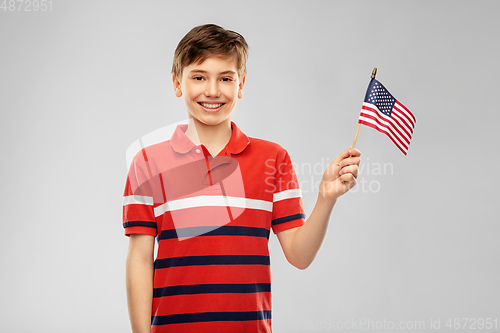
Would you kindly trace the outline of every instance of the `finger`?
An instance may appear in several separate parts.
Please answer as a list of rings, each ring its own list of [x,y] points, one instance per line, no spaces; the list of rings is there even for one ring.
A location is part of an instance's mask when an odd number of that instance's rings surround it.
[[[354,180],[355,180],[354,175],[350,173],[347,173],[342,175],[338,178],[343,182],[350,182]]]
[[[351,165],[344,167],[339,171],[339,175],[342,175],[350,173],[351,174],[356,178],[357,178],[358,172],[358,166],[356,165]]]
[[[349,151],[350,156],[357,157],[358,157],[362,154],[361,153],[358,149],[352,148],[350,148]]]
[[[332,161],[332,164],[337,164],[344,159],[350,156],[349,151],[351,149],[350,147],[345,150]]]
[[[360,163],[360,158],[358,157],[348,157],[339,162],[339,166],[342,168],[349,165],[359,165]]]
[[[351,188],[356,185],[357,182],[355,177],[351,173],[347,173],[340,176],[339,179],[342,183],[342,184],[348,186],[346,187]]]

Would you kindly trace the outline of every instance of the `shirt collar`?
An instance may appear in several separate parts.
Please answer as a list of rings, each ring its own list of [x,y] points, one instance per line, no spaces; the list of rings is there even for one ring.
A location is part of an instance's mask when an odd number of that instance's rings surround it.
[[[185,154],[197,146],[189,139],[185,133],[187,129],[188,125],[186,124],[182,124],[177,126],[170,140],[171,147],[178,153]],[[232,134],[229,141],[224,149],[231,154],[239,154],[247,147],[250,142],[249,138],[237,127],[235,123],[231,121]]]

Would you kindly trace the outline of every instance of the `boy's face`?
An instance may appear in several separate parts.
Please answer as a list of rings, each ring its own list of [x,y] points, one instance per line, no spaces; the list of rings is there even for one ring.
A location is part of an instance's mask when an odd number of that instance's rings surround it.
[[[193,63],[183,69],[181,81],[173,75],[174,90],[177,97],[183,97],[185,103],[190,117],[206,125],[217,125],[230,118],[230,115],[236,105],[238,99],[243,97],[243,88],[245,81],[245,77],[239,78],[236,66],[236,60],[230,59],[225,59],[213,56],[208,58],[200,64]]]

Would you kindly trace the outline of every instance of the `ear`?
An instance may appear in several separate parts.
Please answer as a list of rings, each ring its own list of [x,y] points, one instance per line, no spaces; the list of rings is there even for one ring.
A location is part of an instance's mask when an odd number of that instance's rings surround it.
[[[172,75],[172,78],[174,90],[176,97],[180,97],[182,96],[181,83],[178,79],[176,75]]]
[[[246,76],[243,76],[241,80],[240,80],[238,93],[238,97],[240,100],[243,96],[243,90],[245,83]]]

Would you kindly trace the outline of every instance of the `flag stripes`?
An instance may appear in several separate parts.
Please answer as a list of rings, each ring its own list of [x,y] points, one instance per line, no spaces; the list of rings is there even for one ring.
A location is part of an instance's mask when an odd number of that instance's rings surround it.
[[[396,100],[380,82],[373,78],[370,82],[365,97],[361,110],[358,123],[371,127],[382,133],[386,134],[401,151],[406,155],[411,141],[416,121],[414,116],[403,104]]]
[[[413,133],[413,129],[415,125],[415,118],[411,112],[400,103],[396,101],[393,107],[390,118],[381,112],[376,105],[365,102],[363,104],[358,122],[373,128],[387,135],[406,156]]]

